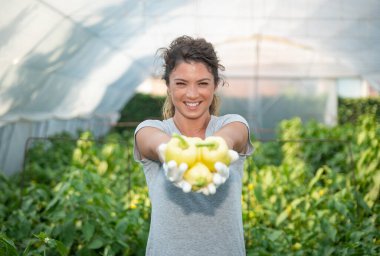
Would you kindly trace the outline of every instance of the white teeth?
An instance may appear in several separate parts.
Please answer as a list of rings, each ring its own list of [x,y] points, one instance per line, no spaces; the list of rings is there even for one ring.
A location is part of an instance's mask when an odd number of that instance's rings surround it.
[[[194,107],[200,104],[199,103],[199,102],[194,103],[186,102],[186,106],[187,105],[191,107]]]

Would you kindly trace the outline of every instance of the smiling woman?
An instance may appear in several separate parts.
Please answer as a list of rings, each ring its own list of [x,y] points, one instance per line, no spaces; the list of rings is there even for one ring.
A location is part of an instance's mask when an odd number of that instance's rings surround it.
[[[217,116],[219,104],[215,94],[223,80],[219,76],[219,70],[224,69],[215,53],[213,45],[202,38],[194,39],[185,35],[174,40],[169,47],[160,49],[165,64],[163,77],[167,88],[167,95],[163,110],[164,121],[146,120],[139,124],[135,132],[135,146],[134,153],[135,159],[143,165],[152,206],[151,226],[146,251],[147,255],[229,255],[246,255],[243,231],[241,203],[242,181],[244,160],[252,151],[248,123],[242,116],[234,114]]]

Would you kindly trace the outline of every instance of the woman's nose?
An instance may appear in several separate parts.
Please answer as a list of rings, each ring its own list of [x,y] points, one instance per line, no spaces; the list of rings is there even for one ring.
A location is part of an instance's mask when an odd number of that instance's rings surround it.
[[[186,94],[187,97],[192,98],[198,97],[199,94],[197,86],[191,85],[189,85],[187,89]]]

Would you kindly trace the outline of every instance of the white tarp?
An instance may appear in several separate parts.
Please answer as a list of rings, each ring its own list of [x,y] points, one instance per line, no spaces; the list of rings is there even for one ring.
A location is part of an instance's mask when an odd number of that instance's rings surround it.
[[[367,80],[373,87],[380,89],[380,0],[239,0],[235,1],[189,0],[63,0],[0,0],[0,170],[11,173],[20,169],[25,141],[28,136],[46,136],[63,129],[73,132],[81,126],[106,132],[109,125],[117,120],[118,112],[134,93],[136,87],[149,76],[159,74],[159,65],[155,57],[156,49],[167,45],[173,38],[184,34],[204,37],[213,42],[226,69],[225,77],[237,80],[244,78],[250,80],[252,100],[258,100],[259,82],[281,79],[297,80],[300,86],[306,83],[301,79],[314,80],[316,84],[325,84],[340,78],[359,78]],[[325,107],[333,112],[334,99],[326,95]],[[98,121],[106,124],[104,129],[98,127]],[[247,112],[256,115],[260,108]],[[249,106],[259,106],[254,101]],[[320,111],[326,116],[326,108]]]

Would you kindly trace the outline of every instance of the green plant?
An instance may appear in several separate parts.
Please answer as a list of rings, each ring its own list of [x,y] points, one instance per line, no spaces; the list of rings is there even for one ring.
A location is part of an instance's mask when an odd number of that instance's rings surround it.
[[[245,161],[245,170],[242,203],[246,246],[248,255],[380,255],[379,211],[380,163],[380,132],[379,123],[373,115],[364,115],[354,124],[350,123],[334,127],[328,127],[315,122],[304,123],[298,118],[286,120],[280,126],[277,140],[270,142],[255,142],[255,153]],[[60,135],[39,141],[34,141],[28,152],[23,187],[20,187],[20,175],[13,177],[0,176],[0,255],[144,255],[150,221],[150,202],[142,168],[133,160],[133,132],[126,131],[122,134],[113,133],[96,140],[90,132],[82,132],[79,138],[67,135]]]
[[[246,167],[245,183],[243,194],[243,214],[248,255],[376,255],[380,253],[379,228],[379,163],[379,125],[371,115],[361,116],[357,125],[348,125],[331,128],[312,122],[303,125],[299,118],[284,121],[281,125],[278,144],[282,151],[281,163],[269,164],[262,164],[261,143],[255,143],[258,153],[247,160]]]
[[[83,132],[78,139],[63,136],[59,136],[35,144],[36,146],[30,149],[26,170],[22,201],[17,200],[18,203],[5,208],[1,219],[4,224],[1,231],[14,241],[14,246],[19,252],[27,250],[28,255],[53,254],[57,251],[61,253],[66,250],[68,255],[97,255],[101,253],[105,255],[143,255],[149,227],[149,203],[143,177],[143,173],[138,165],[132,158],[132,141],[130,137],[124,138],[118,134],[111,134],[102,140],[95,140],[90,132]],[[8,202],[13,197],[17,198],[22,193],[17,185],[4,177],[0,185],[7,190],[1,201]],[[62,146],[63,141],[71,146]],[[45,162],[40,160],[45,155]],[[57,163],[58,158],[62,160]]]
[[[362,115],[366,114],[373,115],[378,122],[380,122],[380,97],[371,97],[367,98],[338,98],[338,120],[339,124],[352,123],[356,123]]]
[[[140,93],[136,93],[128,102],[124,107],[121,113],[120,122],[131,121],[139,122],[148,119],[162,119],[161,111],[165,97],[161,96],[157,96],[146,94]]]

